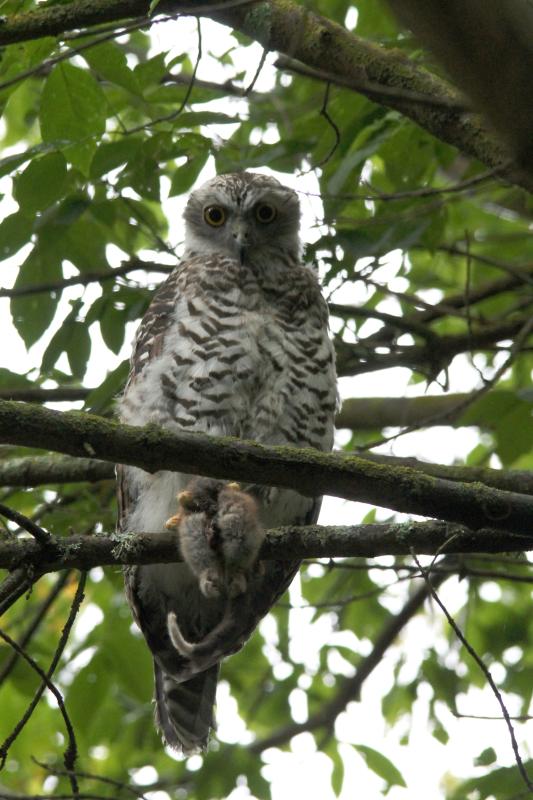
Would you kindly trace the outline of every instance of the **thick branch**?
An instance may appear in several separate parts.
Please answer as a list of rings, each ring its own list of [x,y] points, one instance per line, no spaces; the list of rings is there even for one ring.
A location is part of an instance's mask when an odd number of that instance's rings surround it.
[[[443,420],[441,424],[461,425],[462,410],[470,395],[466,393],[459,394],[427,395],[412,398],[400,397],[383,397],[351,398],[344,400],[340,411],[336,419],[336,428],[351,428],[357,430],[374,430],[386,427],[423,426],[426,419],[431,420],[438,415]],[[474,421],[469,421],[468,425],[476,425]],[[457,412],[458,405],[461,405],[461,412]]]
[[[531,109],[531,77],[533,66],[533,13],[527,0],[516,0],[512,3],[503,3],[499,0],[448,0],[445,5],[439,0],[426,0],[422,4],[414,0],[388,0],[397,14],[434,53],[459,86],[463,88],[509,144],[516,157],[531,169],[533,153],[533,115]]]
[[[513,552],[533,549],[533,536],[514,536],[491,529],[483,529],[475,532],[462,526],[436,521],[424,522],[365,524],[350,526],[316,526],[279,528],[269,532],[260,553],[260,559],[289,560],[297,558],[362,557],[371,558],[385,555],[434,554],[438,552],[463,553]],[[0,567],[15,571],[19,566],[30,567],[40,574],[71,568],[87,570],[95,566],[180,562],[178,534],[167,531],[159,533],[136,533],[106,536],[75,535],[67,538],[54,537],[54,549],[52,553],[30,538],[9,539],[0,542]]]
[[[375,430],[387,427],[423,426],[436,424],[434,418],[439,417],[439,423],[459,427],[463,425],[489,427],[485,414],[477,420],[475,412],[470,411],[467,423],[463,422],[464,409],[472,395],[465,393],[450,393],[439,395],[425,395],[417,397],[373,397],[349,398],[343,401],[341,409],[336,418],[335,422],[337,429],[350,428],[357,430]],[[29,386],[21,388],[6,389],[0,388],[0,399],[34,402],[65,402],[85,400],[94,388],[64,386],[50,389]],[[17,474],[24,475],[24,469],[30,469],[33,462],[28,459],[4,463],[0,462],[0,485],[8,483],[7,475],[12,475],[13,480],[17,480]],[[497,402],[498,398],[508,393],[495,391],[487,395]],[[37,479],[34,484],[60,482],[62,479]],[[59,462],[56,458],[51,464],[52,469],[60,469]],[[33,485],[26,482],[27,478],[21,477],[21,483],[11,485]],[[80,480],[92,480],[101,478],[85,477]],[[94,462],[95,475],[97,473],[96,461]]]
[[[60,483],[91,482],[114,479],[115,473],[113,465],[108,462],[64,456],[29,456],[0,463],[0,486],[22,486],[29,487]],[[411,458],[404,458],[366,452],[364,459],[385,465],[406,466],[426,474],[452,481],[469,483],[478,482],[490,487],[527,495],[533,495],[533,472],[526,470],[504,470],[481,467],[436,464]]]
[[[113,465],[107,462],[90,459],[48,456],[41,456],[33,457],[29,456],[0,462],[0,486],[22,486],[29,487],[59,483],[74,483],[84,481],[92,482],[114,478],[115,474]]]
[[[410,467],[432,476],[452,481],[471,483],[481,483],[494,488],[533,496],[533,471],[525,470],[502,470],[485,467],[477,467],[453,465],[443,465],[422,461],[412,457],[398,457],[374,453],[366,453],[365,458],[376,463]]]
[[[491,167],[503,166],[508,160],[504,150],[482,127],[476,119],[445,108],[438,108],[404,99],[402,92],[413,92],[444,104],[459,100],[456,92],[446,83],[395,51],[390,51],[361,39],[333,22],[311,12],[304,6],[290,0],[270,0],[258,3],[227,4],[226,10],[213,10],[213,4],[185,4],[167,0],[159,5],[157,10],[172,13],[186,12],[210,17],[246,34],[270,50],[277,50],[315,69],[324,71],[344,82],[376,83],[384,87],[398,90],[398,95],[377,95],[371,91],[364,92],[370,98],[399,111],[437,137]],[[148,14],[149,0],[76,0],[70,4],[53,6],[14,16],[4,22],[0,31],[0,45],[61,34],[74,29]],[[531,188],[531,178],[518,171],[505,177],[527,188]]]
[[[134,465],[149,472],[168,470],[250,482],[252,475],[254,483],[292,488],[308,496],[327,494],[466,525],[473,528],[487,527],[523,534],[533,529],[533,498],[514,492],[501,491],[481,485],[457,483],[429,476],[407,467],[384,466],[357,457],[323,453],[315,450],[263,445],[230,437],[210,437],[204,434],[166,431],[155,426],[137,427],[117,424],[82,412],[60,412],[31,405],[0,400],[0,442],[50,449],[62,453]]]

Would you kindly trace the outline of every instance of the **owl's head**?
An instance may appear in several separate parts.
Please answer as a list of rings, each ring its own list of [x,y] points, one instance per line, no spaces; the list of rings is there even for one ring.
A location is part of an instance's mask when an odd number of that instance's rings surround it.
[[[191,194],[184,213],[186,224],[186,250],[228,256],[244,263],[253,263],[263,256],[285,253],[294,260],[298,259],[300,247],[299,236],[299,202],[296,193],[271,177],[255,173],[243,172],[220,175],[208,181]]]

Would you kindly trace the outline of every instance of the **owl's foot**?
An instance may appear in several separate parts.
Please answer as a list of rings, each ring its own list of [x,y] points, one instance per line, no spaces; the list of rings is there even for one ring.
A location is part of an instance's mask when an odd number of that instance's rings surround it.
[[[174,515],[168,519],[165,523],[165,529],[171,530],[178,529],[181,523],[183,516],[181,512],[177,513],[179,514]]]
[[[201,572],[198,577],[200,590],[205,597],[210,598],[219,598],[224,592],[224,582],[219,572],[216,568],[211,567]]]

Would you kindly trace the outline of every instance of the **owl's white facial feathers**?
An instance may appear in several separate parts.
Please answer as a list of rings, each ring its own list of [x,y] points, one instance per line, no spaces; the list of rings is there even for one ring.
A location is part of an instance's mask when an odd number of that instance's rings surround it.
[[[185,248],[187,253],[223,255],[245,263],[258,264],[266,257],[283,252],[296,262],[300,255],[299,225],[299,203],[296,193],[269,176],[252,173],[233,173],[218,176],[203,185],[191,195],[184,214],[186,225]],[[205,210],[212,206],[222,208],[224,215],[224,222],[218,226],[210,225],[205,218]],[[275,218],[270,222],[261,222],[257,216],[257,208],[262,204],[267,204],[275,208]]]

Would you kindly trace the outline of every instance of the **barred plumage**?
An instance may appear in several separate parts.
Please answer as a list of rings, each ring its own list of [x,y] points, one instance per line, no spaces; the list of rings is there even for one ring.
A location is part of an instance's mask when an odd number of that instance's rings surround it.
[[[184,258],[157,292],[139,330],[132,355],[131,372],[121,405],[121,419],[131,424],[157,423],[167,428],[237,436],[267,443],[331,449],[336,398],[334,354],[327,330],[327,308],[312,270],[300,263],[299,206],[296,194],[270,177],[249,173],[217,176],[191,195],[185,212],[186,238]],[[211,726],[218,665],[194,675],[194,666],[171,645],[166,624],[167,614],[174,613],[185,640],[199,642],[220,623],[225,607],[218,599],[204,598],[192,573],[184,563],[136,567],[126,572],[127,595],[153,655],[156,675],[156,719],[168,744],[187,753],[206,746]],[[134,467],[119,468],[120,530],[159,531],[176,509],[175,495],[185,487],[191,476],[162,471],[152,476]],[[227,642],[217,640],[217,649],[224,655],[237,651],[293,578],[299,563],[267,561],[246,591],[239,619],[233,626]],[[290,490],[253,486],[245,487],[258,500],[260,520],[264,527],[315,522],[320,502]]]

